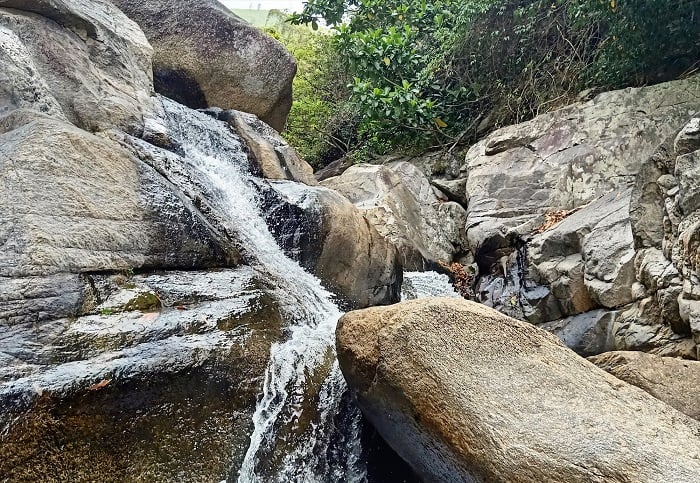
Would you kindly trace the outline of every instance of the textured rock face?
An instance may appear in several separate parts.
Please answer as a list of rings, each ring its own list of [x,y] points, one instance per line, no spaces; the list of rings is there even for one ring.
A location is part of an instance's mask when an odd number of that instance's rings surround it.
[[[0,304],[1,320],[12,322],[69,316],[74,314],[79,297],[68,296],[61,300],[63,280],[71,280],[67,287],[75,287],[78,273],[139,268],[185,268],[229,265],[237,261],[237,249],[205,220],[192,203],[177,196],[167,182],[150,167],[136,160],[118,145],[59,121],[38,118],[0,136],[0,168],[4,174],[0,180],[0,188],[4,194],[0,201],[0,231],[4,246],[0,259],[0,282],[4,289]],[[27,293],[25,285],[30,282],[37,288]],[[68,288],[66,295],[81,291]]]
[[[692,308],[679,312],[678,299],[683,281],[670,267],[673,223],[679,226],[683,213],[695,207],[695,167],[693,145],[697,129],[692,122],[674,139],[678,131],[700,106],[700,76],[650,87],[604,93],[587,103],[575,105],[536,118],[525,123],[500,129],[470,149],[462,170],[468,196],[467,239],[479,269],[475,293],[478,300],[516,318],[546,325],[566,337],[567,343],[586,354],[592,349],[652,350],[661,354],[694,358],[694,344],[686,338]],[[677,243],[676,254],[693,245],[692,235]],[[650,249],[661,251],[665,245],[665,263]],[[608,316],[596,316],[598,309],[609,309]],[[577,324],[569,330],[561,324],[565,320]]]
[[[32,109],[69,122],[88,131],[94,131],[113,126],[137,134],[143,129],[143,117],[150,115],[152,86],[151,75],[151,48],[142,31],[110,2],[101,0],[87,2],[83,0],[34,1],[2,0],[0,6],[0,112],[4,114],[16,109]]]
[[[653,397],[605,373],[564,347],[555,337],[528,324],[519,322],[480,305],[457,299],[424,299],[382,308],[373,308],[345,314],[336,332],[340,366],[363,411],[388,442],[427,481],[461,482],[650,481],[693,481],[700,472],[700,424]]]
[[[270,344],[281,339],[283,318],[273,296],[252,269],[243,268],[213,272],[175,272],[129,277],[122,275],[91,275],[86,278],[86,294],[82,317],[44,322],[39,330],[34,322],[5,327],[0,332],[0,474],[12,481],[70,480],[75,482],[178,479],[184,481],[235,478],[232,468],[238,467],[248,444],[251,418],[270,351]]]
[[[629,352],[622,351],[606,353],[589,358],[590,361],[619,379],[645,390],[650,394],[696,420],[700,420],[700,405],[698,401],[697,389],[700,382],[700,362],[659,356],[641,352]]]
[[[428,180],[419,169],[407,162],[398,162],[385,165],[359,165],[351,167],[340,176],[323,180],[322,185],[340,192],[365,213],[368,219],[381,235],[386,237],[397,246],[404,265],[408,270],[420,270],[430,262],[450,262],[466,254],[466,242],[464,230],[467,212],[458,204],[439,198]]]
[[[507,232],[510,228],[521,234],[530,231],[526,224],[545,212],[579,207],[614,189],[624,188],[633,183],[641,165],[666,138],[675,133],[700,106],[700,75],[687,79],[639,89],[628,89],[605,93],[584,104],[572,106],[539,116],[528,122],[500,129],[472,147],[467,154],[462,170],[470,197],[469,214],[469,230],[486,222],[489,233]]]
[[[615,309],[627,305],[635,299],[632,290],[634,280],[634,249],[628,213],[630,189],[611,193],[574,212],[549,228],[518,239],[520,244],[518,248],[506,247],[494,250],[484,246],[476,255],[482,273],[477,293],[483,302],[511,316],[536,323],[543,323],[587,312],[600,307]],[[505,239],[503,243],[513,243]]]
[[[298,261],[343,296],[352,307],[363,307],[397,302],[400,298],[403,269],[396,248],[376,231],[373,225],[368,222],[367,217],[343,196],[329,189],[318,187],[306,187],[295,183],[275,182],[271,185],[280,197],[270,201],[270,206],[265,210],[271,227],[287,254]]]
[[[234,14],[216,0],[187,0],[174,3],[166,0],[141,1],[137,0],[114,0],[115,4],[140,25],[154,49],[153,64],[155,87],[158,92],[192,108],[216,106],[225,109],[235,109],[254,114],[279,131],[283,128],[292,102],[292,80],[296,72],[296,65],[291,55],[276,41]]]
[[[696,343],[700,341],[700,302],[700,266],[698,253],[700,226],[700,201],[697,182],[700,153],[700,140],[698,136],[699,119],[696,114],[677,134],[663,143],[645,163],[637,179],[630,206],[632,225],[637,252],[635,262],[637,281],[643,286],[645,298],[624,314],[629,325],[665,327],[678,337],[694,333]],[[696,349],[684,341],[686,349],[684,357],[697,357]],[[631,345],[626,349],[637,349],[636,345]]]

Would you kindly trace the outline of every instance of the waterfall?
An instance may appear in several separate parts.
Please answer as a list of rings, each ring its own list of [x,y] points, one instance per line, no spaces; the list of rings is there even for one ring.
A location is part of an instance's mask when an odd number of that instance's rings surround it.
[[[346,387],[335,358],[334,335],[336,323],[342,314],[318,279],[285,255],[270,232],[260,210],[259,182],[249,173],[247,156],[241,143],[225,124],[201,113],[195,112],[165,98],[161,98],[168,125],[167,130],[179,146],[192,181],[206,192],[208,201],[224,219],[227,231],[237,236],[245,250],[246,260],[267,279],[274,279],[275,291],[288,325],[285,340],[272,346],[262,393],[254,414],[251,441],[238,475],[238,482],[343,481],[364,481],[366,472],[360,458],[360,413],[356,408],[352,410],[346,428],[356,433],[350,436],[337,434],[334,422]]]
[[[460,295],[456,292],[447,275],[431,271],[426,272],[404,272],[404,282],[402,287],[401,296],[402,301],[420,298],[437,296],[452,297],[459,297]]]
[[[284,340],[272,345],[261,394],[254,413],[250,444],[238,471],[232,470],[228,476],[228,482],[324,482],[337,481],[360,483],[368,479],[360,437],[362,426],[361,414],[347,392],[335,355],[335,326],[342,313],[318,279],[285,254],[270,231],[261,210],[265,189],[272,189],[267,183],[253,174],[244,146],[226,124],[205,114],[193,111],[166,98],[160,98],[170,142],[181,156],[166,160],[153,160],[171,179],[192,187],[206,200],[217,223],[240,242],[246,262],[261,274],[262,279],[271,280],[275,297],[279,302],[286,323]],[[434,295],[456,295],[445,275],[429,272],[406,274],[404,299]]]

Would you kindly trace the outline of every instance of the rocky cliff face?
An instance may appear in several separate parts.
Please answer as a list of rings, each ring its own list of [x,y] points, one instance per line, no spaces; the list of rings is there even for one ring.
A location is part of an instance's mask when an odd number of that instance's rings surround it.
[[[690,214],[694,188],[673,178],[677,154],[667,142],[662,150],[672,161],[662,174],[655,149],[678,132],[700,107],[700,78],[696,77],[645,88],[605,93],[588,102],[540,116],[531,121],[498,130],[468,150],[462,172],[468,198],[467,236],[479,274],[475,288],[476,299],[517,318],[544,325],[559,334],[572,346],[587,354],[616,349],[640,349],[692,358],[697,357],[695,345],[689,338],[688,315],[684,323],[676,306],[682,280],[671,281],[675,275],[664,269],[663,257],[670,261],[672,241],[666,241],[667,255],[661,256],[662,239],[672,237],[673,228],[664,229],[664,189],[674,197],[682,191],[675,209],[677,227],[681,219],[681,203]],[[676,263],[683,266],[680,245],[678,241]],[[692,140],[679,143],[692,151]],[[653,275],[639,272],[644,268],[656,270]]]
[[[413,158],[386,157],[381,166],[353,166],[321,183],[342,193],[366,213],[379,232],[397,246],[407,268],[421,269],[435,262],[459,262],[470,266],[465,272],[475,299],[521,320],[539,324],[559,335],[568,345],[586,356],[612,350],[641,350],[696,359],[697,345],[689,336],[695,317],[695,237],[697,121],[688,122],[700,108],[700,76],[654,86],[603,93],[589,101],[536,117],[530,121],[498,130],[470,148],[460,170],[449,153]]]

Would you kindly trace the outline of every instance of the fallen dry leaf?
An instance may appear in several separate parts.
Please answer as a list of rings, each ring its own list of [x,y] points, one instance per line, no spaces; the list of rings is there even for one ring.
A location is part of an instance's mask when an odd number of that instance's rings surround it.
[[[568,216],[573,213],[573,210],[559,210],[551,212],[544,214],[545,222],[533,231],[536,233],[542,233],[548,230],[560,222]]]
[[[101,381],[89,387],[88,386],[88,391],[96,391],[104,388],[110,384],[112,380],[110,379],[105,379]]]

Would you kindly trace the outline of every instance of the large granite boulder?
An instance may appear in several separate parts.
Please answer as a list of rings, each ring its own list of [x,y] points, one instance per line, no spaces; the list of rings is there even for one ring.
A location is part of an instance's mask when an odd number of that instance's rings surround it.
[[[143,129],[144,117],[150,115],[152,90],[151,69],[152,49],[141,30],[109,1],[58,0],[54,1],[42,0],[29,2],[18,0],[0,0],[0,116],[16,109],[32,109],[58,119],[70,122],[85,130],[96,131],[115,126],[138,135]]]
[[[341,368],[364,413],[391,446],[414,468],[424,481],[448,482],[671,481],[694,481],[700,473],[700,423],[646,393],[615,378],[570,351],[553,336],[529,324],[517,321],[481,305],[453,298],[413,300],[388,307],[377,307],[345,314],[337,329],[337,349]]]
[[[176,2],[161,0],[142,1],[136,0],[114,0],[114,4],[140,25],[154,49],[153,66],[155,88],[158,92],[192,108],[219,107],[225,109],[235,109],[254,114],[278,131],[282,131],[292,102],[292,81],[296,71],[296,64],[290,53],[278,42],[237,16],[216,0],[183,0]]]
[[[403,263],[407,270],[421,270],[431,263],[442,262],[449,263],[464,256],[467,252],[465,234],[466,211],[457,203],[449,201],[432,187],[429,180],[418,168],[406,161],[400,161],[382,165],[354,165],[341,175],[323,180],[322,185],[337,191],[344,195],[364,213],[378,232],[397,246]]]
[[[591,362],[618,378],[640,388],[694,419],[700,420],[700,406],[697,392],[700,381],[700,362],[660,356],[641,352],[619,351],[606,353],[588,358]]]
[[[264,211],[271,229],[287,254],[321,279],[335,292],[341,295],[351,308],[394,303],[400,300],[403,269],[397,250],[392,243],[379,234],[365,214],[337,192],[323,187],[310,187],[291,182],[278,181],[269,183],[275,193],[268,193]]]

